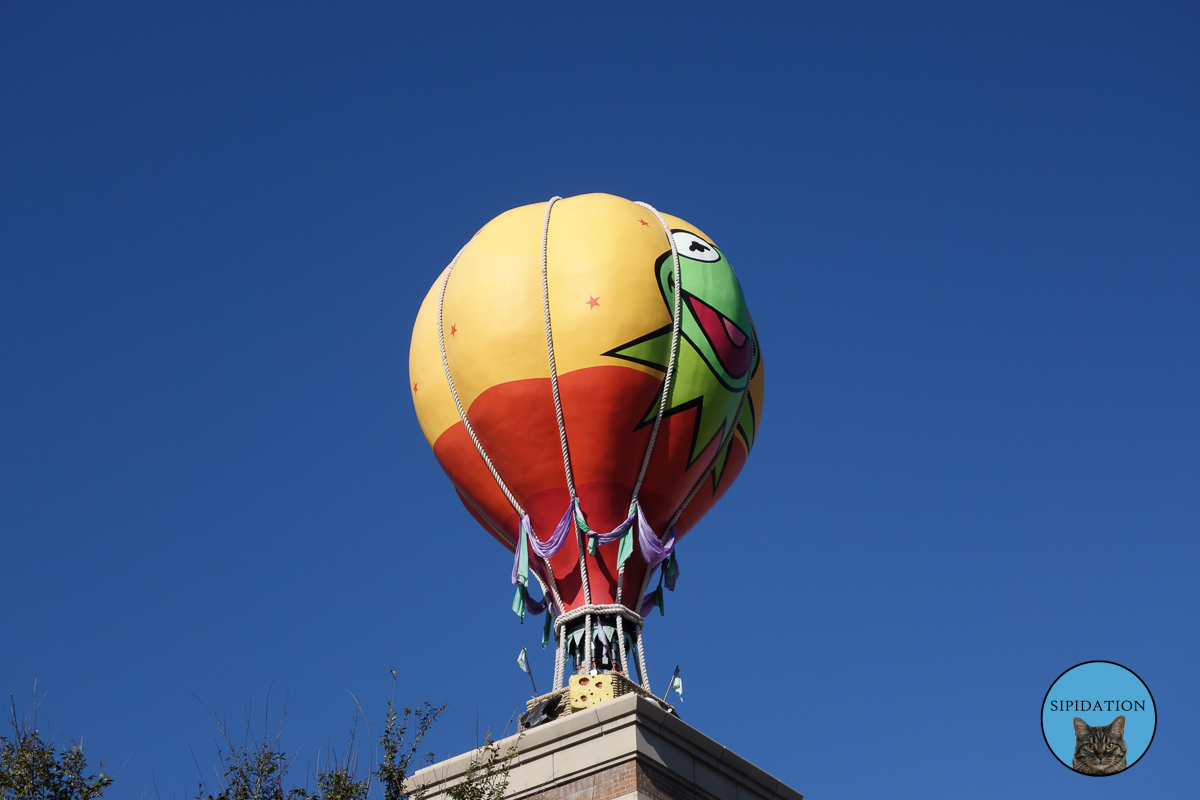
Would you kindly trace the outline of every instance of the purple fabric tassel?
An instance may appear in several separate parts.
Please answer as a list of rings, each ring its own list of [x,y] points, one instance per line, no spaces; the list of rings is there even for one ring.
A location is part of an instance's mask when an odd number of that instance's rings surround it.
[[[652,569],[665,560],[672,554],[676,540],[676,532],[674,526],[669,530],[669,537],[666,543],[662,543],[651,529],[639,505],[636,513],[638,524],[638,536],[642,554],[647,564],[647,569]]]
[[[644,618],[649,614],[650,610],[654,608],[656,599],[656,591],[652,591],[644,597],[638,612],[640,616]]]
[[[512,574],[512,584],[527,585],[528,563],[528,553],[525,543],[538,556],[547,559],[554,556],[561,548],[567,537],[570,527],[574,505],[572,503],[558,524],[553,535],[544,543],[538,540],[532,529],[531,522],[527,514],[522,516],[520,522],[520,533],[514,555]]]
[[[673,592],[675,581],[679,575],[678,560],[673,556],[676,542],[676,527],[669,528],[667,541],[664,545],[655,534],[645,518],[639,505],[637,512],[638,524],[637,528],[640,547],[647,566],[647,572],[651,572],[663,563],[663,577],[669,588]],[[641,602],[638,613],[644,618],[656,604],[658,588],[645,596]]]
[[[566,540],[571,524],[573,507],[573,503],[563,515],[552,536],[544,543],[540,542],[536,536],[530,536],[529,541],[534,552],[539,556],[545,558],[551,558],[559,551]]]
[[[526,590],[525,595],[525,601],[527,610],[533,615],[539,615],[545,611],[549,602],[547,597],[543,597],[541,601],[535,600]]]
[[[595,538],[599,545],[606,545],[619,540],[633,523],[635,519],[636,514],[631,514],[628,518],[610,532],[606,533],[600,533],[593,530],[588,532],[588,536]]]

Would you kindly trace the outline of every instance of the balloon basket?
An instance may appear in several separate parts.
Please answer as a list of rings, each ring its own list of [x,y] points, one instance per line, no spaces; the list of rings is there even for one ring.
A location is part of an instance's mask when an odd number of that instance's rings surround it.
[[[555,690],[563,689],[570,674],[601,673],[620,674],[630,685],[638,685],[631,677],[636,674],[641,679],[639,688],[650,694],[643,651],[642,630],[643,619],[624,605],[584,605],[560,616],[554,622],[556,649],[554,685]]]
[[[526,702],[526,712],[519,717],[518,727],[521,731],[585,710],[608,700],[608,697],[598,702],[573,702],[571,687],[565,686],[531,699]],[[609,672],[594,676],[573,676],[577,679],[603,677],[611,682],[613,700],[634,693],[656,703],[669,713],[678,716],[673,705],[654,695],[644,688],[619,672]]]

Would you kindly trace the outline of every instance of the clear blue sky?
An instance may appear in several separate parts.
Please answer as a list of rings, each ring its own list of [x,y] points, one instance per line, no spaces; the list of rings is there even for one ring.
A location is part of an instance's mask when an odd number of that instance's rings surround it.
[[[402,700],[451,704],[432,743],[440,755],[467,750],[478,727],[500,729],[529,689],[513,660],[541,631],[508,611],[510,558],[462,510],[421,436],[406,390],[407,347],[414,313],[437,273],[484,222],[513,206],[597,190],[648,201],[716,236],[738,271],[762,339],[769,377],[758,446],[734,490],[682,544],[680,587],[648,629],[648,660],[659,685],[681,663],[686,684],[685,719],[812,797],[1172,797],[1194,792],[1200,494],[1200,9],[1193,3],[961,4],[340,4],[4,4],[0,31],[0,690],[27,697],[38,675],[51,728],[126,766],[111,796],[191,797],[215,732],[196,696],[231,721],[267,694],[294,697],[284,740],[307,762],[351,720],[354,691],[378,718],[396,668]],[[1160,723],[1153,747],[1130,773],[1100,782],[1071,774],[1047,751],[1038,722],[1043,695],[1062,670],[1092,658],[1124,663],[1154,692]],[[550,680],[551,655],[535,650],[535,676]]]

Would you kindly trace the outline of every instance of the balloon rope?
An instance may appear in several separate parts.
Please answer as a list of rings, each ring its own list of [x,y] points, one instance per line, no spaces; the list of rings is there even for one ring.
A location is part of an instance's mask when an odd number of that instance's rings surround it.
[[[636,645],[639,671],[642,685],[645,690],[650,691],[650,683],[648,679],[648,674],[646,666],[643,641],[644,641],[642,625],[638,625],[637,632]]]
[[[571,503],[575,503],[577,497],[566,432],[557,374],[550,311],[548,287],[548,232],[552,207],[562,197],[554,196],[546,204],[541,244],[541,282],[546,339],[552,391],[565,474]],[[586,549],[578,526],[574,524],[576,536],[582,582],[586,604],[591,605],[592,601],[586,563]]]
[[[465,429],[482,459],[494,478],[497,484],[519,516],[525,516],[526,512],[516,500],[485,451],[468,419],[457,392],[450,371],[444,339],[443,320],[444,299],[449,279],[456,264],[467,245],[463,246],[447,269],[439,292],[437,327],[439,346],[445,377],[453,399]]]
[[[446,268],[446,274],[442,281],[442,288],[438,292],[438,348],[442,353],[442,368],[446,378],[446,383],[450,388],[450,396],[454,398],[454,404],[464,428],[482,459],[506,498],[519,517],[526,517],[526,512],[512,495],[492,460],[488,456],[467,417],[467,411],[462,408],[462,401],[458,397],[458,392],[450,375],[450,361],[446,355],[446,339],[442,321],[446,297],[446,287],[450,282],[450,274],[470,242],[466,243]],[[562,614],[564,607],[562,597],[558,597],[558,585],[554,579],[554,572],[550,568],[550,559],[541,558],[546,567],[546,576],[550,582],[551,594],[558,607],[558,612]],[[464,492],[462,497],[467,497],[468,502],[482,518],[489,519]],[[512,546],[512,552],[516,552],[517,546],[504,531],[498,531]],[[541,583],[542,593],[545,593],[546,586],[535,571],[534,576]],[[533,522],[529,522],[529,533],[533,533]],[[494,530],[498,530],[489,520],[488,524]]]
[[[550,199],[546,205],[541,245],[541,282],[546,338],[552,390],[555,408],[566,479],[570,496],[573,502],[576,494],[561,401],[556,367],[548,291],[548,259],[547,255],[548,231],[552,207],[561,197],[555,196]]]
[[[721,460],[723,452],[727,451],[731,444],[749,396],[751,375],[747,377],[747,384],[742,394],[740,403],[732,425],[726,433],[720,446],[713,460],[701,477],[692,488],[684,501],[674,514],[666,528],[666,536],[676,524],[684,511],[714,470],[717,463]],[[639,604],[647,589],[653,570],[646,570],[641,588],[637,596]],[[753,334],[751,338],[753,350],[751,364],[757,357],[757,342]]]
[[[629,675],[627,656],[624,638],[623,615],[616,615],[616,627],[621,668],[625,675]]]
[[[664,415],[669,403],[669,399],[675,374],[681,329],[682,301],[681,270],[678,249],[670,228],[660,213],[648,203],[636,200],[636,204],[650,211],[660,223],[670,245],[673,261],[674,309],[672,317],[672,330],[671,347],[658,409],[636,483],[633,490],[628,514],[633,514],[636,508],[641,486],[644,480]],[[616,600],[618,604],[622,602],[625,565],[621,564],[618,571],[617,591]],[[624,646],[622,641],[621,646],[623,663],[625,661]],[[649,569],[645,578],[648,580]],[[637,599],[640,603],[640,592]]]
[[[747,383],[741,397],[737,413],[730,429],[726,434],[721,446],[712,462],[700,479],[693,487],[684,501],[674,514],[667,526],[668,531],[675,525],[688,505],[696,495],[709,476],[713,472],[723,453],[727,453],[732,444],[733,439],[749,396],[751,376],[747,376]],[[752,364],[757,355],[757,343],[752,329]]]
[[[460,491],[459,495],[471,506],[490,529],[516,552],[518,542],[514,542],[508,534],[497,526],[493,522],[465,491]],[[533,573],[543,591],[543,595],[550,594],[560,614],[564,607],[548,559],[542,558],[549,583],[549,589],[535,569]],[[530,528],[532,532],[532,523]]]
[[[635,202],[655,215],[662,226],[671,249],[673,260],[674,294],[674,311],[672,323],[672,334],[670,355],[663,384],[659,406],[641,467],[632,495],[629,513],[633,513],[636,507],[638,497],[651,457],[661,423],[668,405],[675,371],[681,328],[682,294],[680,261],[676,244],[670,228],[657,210],[645,202]]]
[[[566,644],[566,630],[563,626],[559,630],[555,661],[554,684],[554,690],[561,688],[563,684],[565,666]]]
[[[584,639],[585,637],[585,669],[591,669],[594,663],[594,645],[592,635],[592,615],[589,613],[585,615]]]

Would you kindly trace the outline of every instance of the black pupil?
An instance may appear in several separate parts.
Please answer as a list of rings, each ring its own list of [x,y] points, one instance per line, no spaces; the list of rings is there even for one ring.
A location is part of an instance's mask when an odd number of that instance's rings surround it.
[[[712,249],[705,245],[695,241],[690,244],[689,251],[695,251],[704,252]]]

